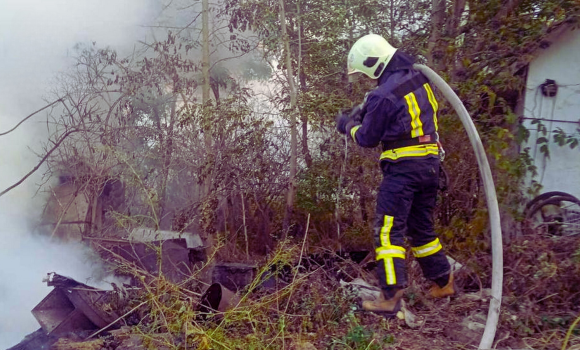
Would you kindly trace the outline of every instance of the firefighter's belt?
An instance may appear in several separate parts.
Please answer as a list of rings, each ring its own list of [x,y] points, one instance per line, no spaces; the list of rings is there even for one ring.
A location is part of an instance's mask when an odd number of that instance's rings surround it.
[[[383,151],[387,151],[404,147],[420,145],[427,144],[436,144],[438,137],[437,133],[432,133],[434,134],[430,134],[414,138],[384,142],[382,143]]]

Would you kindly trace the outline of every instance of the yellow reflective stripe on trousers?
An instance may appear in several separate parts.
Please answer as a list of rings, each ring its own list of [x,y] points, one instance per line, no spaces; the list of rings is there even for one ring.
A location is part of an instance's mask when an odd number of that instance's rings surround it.
[[[361,126],[362,125],[357,125],[353,127],[352,127],[350,131],[350,134],[353,140],[356,142],[356,140],[355,136],[356,132]]]
[[[414,138],[421,136],[424,136],[424,132],[422,128],[423,125],[420,118],[421,112],[420,108],[417,102],[415,94],[412,92],[404,96],[408,106],[408,110],[411,117],[411,137]]]
[[[433,109],[433,119],[436,132],[438,129],[438,124],[437,115],[438,107],[438,103],[430,86],[427,82],[426,84],[425,82],[424,87],[427,93],[428,99]]]
[[[387,159],[391,160],[395,160],[406,157],[423,157],[429,155],[438,155],[438,148],[437,144],[426,144],[422,145],[419,145],[403,147],[391,150],[384,151],[379,158],[382,160]]]
[[[379,235],[381,246],[376,249],[376,260],[384,260],[385,275],[386,274],[385,278],[387,285],[396,285],[396,277],[393,258],[400,258],[405,259],[405,250],[403,247],[391,245],[390,238],[390,234],[394,221],[394,217],[385,215],[383,225],[380,230],[380,235]]]
[[[385,258],[392,258],[396,257],[397,258],[405,259],[405,249],[401,247],[395,246],[390,246],[391,249],[383,248],[377,248],[376,251],[377,260],[379,260]]]
[[[390,232],[392,228],[394,220],[394,217],[386,215],[384,217],[384,221],[383,225],[380,230],[380,242],[382,247],[388,247],[391,245],[390,240]]]
[[[418,258],[429,256],[438,252],[438,251],[442,249],[442,245],[437,237],[435,240],[429,243],[419,247],[413,247],[412,250],[414,256]]]

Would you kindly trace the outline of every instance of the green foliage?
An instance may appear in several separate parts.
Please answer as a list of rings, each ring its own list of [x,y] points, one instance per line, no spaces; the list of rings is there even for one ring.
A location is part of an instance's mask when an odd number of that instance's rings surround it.
[[[345,316],[349,326],[347,333],[341,339],[333,339],[329,348],[335,350],[380,350],[394,346],[395,338],[389,334],[379,337],[370,329],[359,324],[357,319],[351,312]]]
[[[547,133],[548,133],[547,127],[542,122],[540,119],[535,119],[532,121],[532,125],[537,125],[537,130],[538,134],[543,136],[537,138],[536,143],[539,147],[539,149],[540,153],[544,154],[545,157],[548,158],[550,157],[549,145],[549,141]],[[556,135],[553,136],[556,138]]]
[[[567,145],[572,149],[576,148],[578,146],[579,142],[578,138],[573,135],[569,135],[565,131],[558,127],[554,132],[553,137],[554,142],[560,146],[562,147],[563,146]],[[577,132],[579,132],[580,134],[580,128],[577,128]]]
[[[298,181],[297,202],[297,207],[315,216],[319,216],[334,212],[335,208],[335,199],[337,194],[338,184],[338,179],[325,176],[322,172],[310,171],[302,173]]]
[[[572,258],[574,262],[580,264],[580,244],[578,248],[574,253],[573,252]]]

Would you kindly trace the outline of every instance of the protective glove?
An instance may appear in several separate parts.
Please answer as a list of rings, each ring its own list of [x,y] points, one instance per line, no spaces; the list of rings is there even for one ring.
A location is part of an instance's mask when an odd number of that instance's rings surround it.
[[[353,120],[356,124],[362,124],[363,117],[362,112],[362,104],[354,107],[349,113],[349,115]]]
[[[337,130],[342,134],[346,134],[350,128],[354,127],[353,126],[362,124],[363,117],[362,112],[362,104],[360,104],[351,109],[348,109],[341,112],[336,116]]]
[[[342,134],[346,134],[347,132],[346,127],[348,123],[352,120],[350,116],[346,113],[345,112],[341,112],[335,117],[337,131]]]

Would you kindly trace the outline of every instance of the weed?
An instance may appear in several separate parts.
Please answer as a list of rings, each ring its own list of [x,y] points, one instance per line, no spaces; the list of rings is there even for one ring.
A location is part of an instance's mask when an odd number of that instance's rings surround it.
[[[349,350],[380,350],[385,348],[394,343],[395,339],[393,335],[389,334],[382,336],[380,336],[371,329],[360,324],[354,314],[350,311],[345,317],[349,326],[348,332],[342,337],[333,339],[330,345],[330,349],[342,350],[340,349]]]

